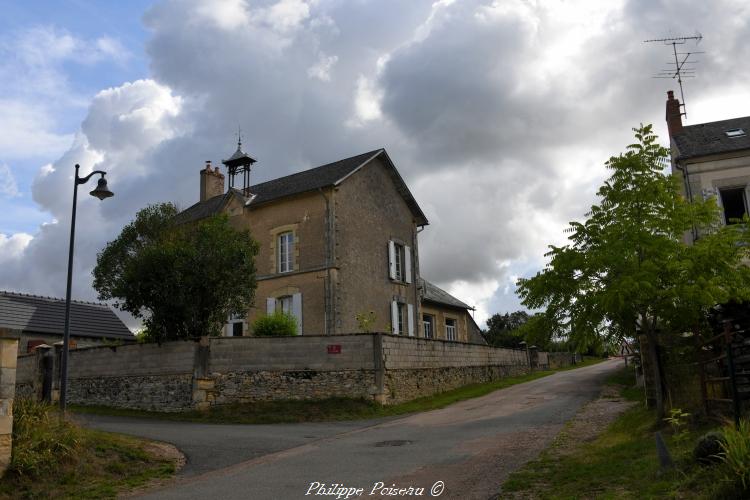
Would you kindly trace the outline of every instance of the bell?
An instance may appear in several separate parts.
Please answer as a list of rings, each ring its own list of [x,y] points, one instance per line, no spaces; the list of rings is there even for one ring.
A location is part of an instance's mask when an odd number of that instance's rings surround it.
[[[114,196],[114,194],[108,189],[106,180],[103,175],[98,181],[96,188],[90,192],[91,195],[98,198],[98,199],[102,200],[106,198]]]

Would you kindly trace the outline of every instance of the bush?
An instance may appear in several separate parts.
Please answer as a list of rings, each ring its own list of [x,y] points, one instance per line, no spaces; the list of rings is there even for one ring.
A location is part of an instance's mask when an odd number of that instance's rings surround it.
[[[76,461],[82,445],[82,437],[79,429],[61,417],[56,407],[29,399],[21,399],[14,401],[13,447],[10,466],[8,472],[20,476],[41,477],[55,470],[63,463]]]
[[[721,442],[724,442],[724,437],[722,433],[717,431],[712,431],[705,434],[698,439],[695,445],[693,452],[694,459],[701,464],[710,464],[716,462],[721,461],[721,454],[723,450]]]
[[[297,322],[295,316],[279,311],[277,311],[272,314],[262,316],[253,323],[253,331],[256,336],[272,336],[276,337],[289,336],[293,336],[297,334]]]
[[[723,431],[724,440],[721,442],[722,452],[720,456],[725,463],[728,470],[728,478],[734,482],[741,484],[743,491],[750,491],[750,420],[742,419],[738,428],[728,424]]]

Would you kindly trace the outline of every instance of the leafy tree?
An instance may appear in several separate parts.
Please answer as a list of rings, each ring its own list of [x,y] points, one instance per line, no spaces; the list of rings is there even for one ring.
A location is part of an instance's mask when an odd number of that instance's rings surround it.
[[[750,296],[750,272],[740,261],[749,254],[745,244],[745,225],[722,226],[714,199],[689,203],[679,192],[679,179],[663,174],[668,150],[656,144],[657,139],[649,125],[634,129],[637,142],[627,147],[627,152],[609,160],[606,165],[612,173],[598,191],[599,203],[592,207],[584,223],[570,222],[570,243],[561,247],[550,246],[549,264],[532,278],[519,280],[519,294],[524,305],[530,308],[546,308],[543,319],[549,327],[549,335],[569,338],[580,349],[614,339],[633,338],[638,334],[646,335],[656,388],[657,410],[661,419],[664,415],[663,383],[658,352],[659,336],[679,333],[700,327],[710,306],[732,300],[747,300]],[[684,234],[696,227],[701,236],[693,245],[683,243]]]
[[[94,272],[94,288],[98,291],[100,300],[116,300],[116,306],[144,320],[144,333],[150,341],[158,342],[218,334],[228,315],[245,313],[253,302],[256,287],[254,259],[259,247],[247,231],[239,231],[232,228],[226,215],[217,215],[194,224],[174,225],[176,207],[170,203],[150,205],[138,212],[134,221],[124,227],[118,238],[108,243],[98,255]]]
[[[489,345],[497,347],[516,348],[525,339],[518,329],[529,320],[529,314],[525,311],[514,311],[516,312],[502,314],[496,313],[487,320],[487,324],[488,328],[484,335]]]

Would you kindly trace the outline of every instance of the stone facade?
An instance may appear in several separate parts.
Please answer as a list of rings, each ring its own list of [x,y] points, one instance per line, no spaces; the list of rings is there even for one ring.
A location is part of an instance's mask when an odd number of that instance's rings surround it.
[[[13,405],[15,392],[18,338],[10,331],[3,328],[0,332],[0,477],[10,464],[12,445],[13,413]]]
[[[202,338],[200,342],[171,342],[160,345],[154,344],[91,348],[71,351],[69,375],[69,403],[164,411],[178,411],[239,402],[314,399],[341,397],[372,399],[384,404],[397,403],[475,383],[486,382],[526,372],[530,369],[525,351],[495,348],[473,344],[414,338],[385,334],[347,334],[342,335],[271,338],[261,337]],[[23,356],[19,358],[21,375],[17,381],[19,393],[39,395],[39,365],[35,356]]]

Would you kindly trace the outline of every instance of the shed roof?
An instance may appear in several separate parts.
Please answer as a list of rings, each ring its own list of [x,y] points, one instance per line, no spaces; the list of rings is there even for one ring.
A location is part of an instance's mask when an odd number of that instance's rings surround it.
[[[672,137],[677,147],[678,153],[677,159],[688,159],[696,157],[733,152],[750,149],[750,116],[699,124],[684,126],[682,131]],[[746,133],[742,136],[736,137],[727,136],[726,131],[741,129]]]
[[[46,333],[63,335],[64,330],[65,306],[65,299],[38,296],[4,291],[0,291],[0,326],[25,332]],[[70,330],[72,336],[99,338],[133,339],[134,335],[106,304],[76,301],[71,301]]]
[[[248,187],[252,196],[244,198],[249,208],[257,206],[289,196],[317,190],[325,187],[337,185],[377,156],[382,158],[391,175],[397,190],[404,199],[411,210],[419,225],[427,225],[428,221],[385,151],[381,148],[307,170]],[[241,190],[231,189],[225,193],[195,204],[178,214],[176,219],[178,223],[183,223],[198,220],[219,212],[226,204],[231,197],[238,196],[245,197]]]
[[[421,278],[420,279],[420,284],[423,290],[422,299],[425,301],[431,302],[456,308],[467,309],[473,309],[473,308],[435,285]]]

